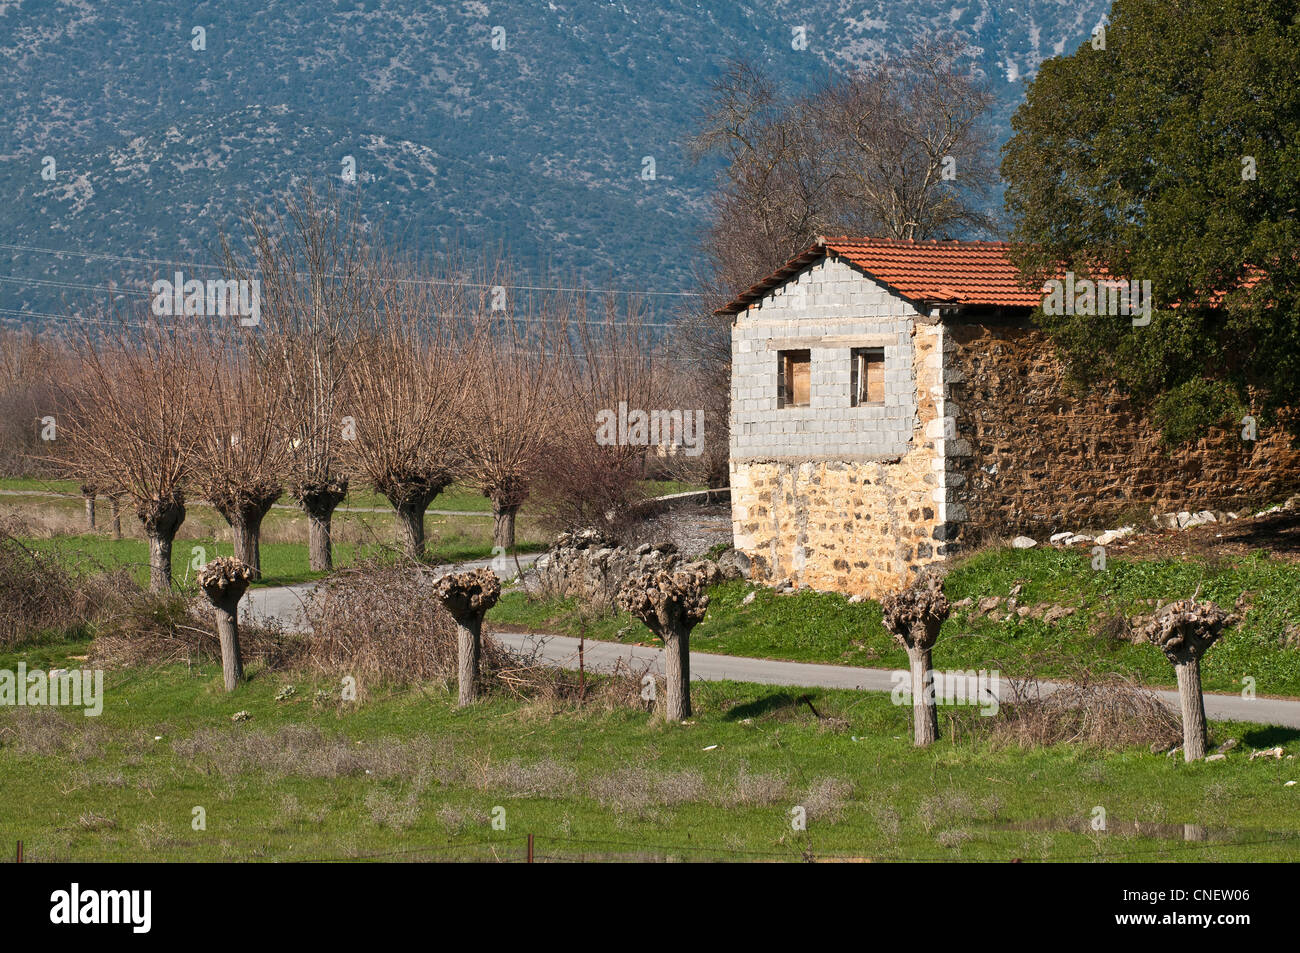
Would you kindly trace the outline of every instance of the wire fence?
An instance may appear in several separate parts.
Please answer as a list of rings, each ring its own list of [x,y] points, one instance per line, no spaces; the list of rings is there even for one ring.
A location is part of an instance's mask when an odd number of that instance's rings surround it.
[[[309,851],[296,855],[270,851],[265,844],[233,844],[223,837],[220,851],[214,855],[211,845],[199,842],[175,843],[158,852],[142,851],[127,857],[65,856],[56,852],[34,855],[20,839],[9,862],[73,862],[86,863],[154,861],[215,862],[342,863],[383,862],[576,863],[674,863],[689,862],[848,863],[894,862],[923,863],[970,861],[956,852],[913,852],[864,848],[856,851],[818,849],[809,838],[774,847],[747,847],[691,841],[671,843],[549,834],[509,834],[502,831],[498,836],[382,850],[355,848],[328,853]],[[1268,832],[1260,836],[1220,839],[1210,837],[1178,843],[1132,845],[1124,850],[1100,849],[1096,840],[1090,852],[1051,852],[1026,859],[1009,851],[1005,856],[982,859],[992,864],[1030,860],[1057,863],[1147,861],[1205,861],[1201,852],[1214,849],[1290,845],[1300,841],[1299,832]],[[1096,834],[1098,840],[1122,835]]]

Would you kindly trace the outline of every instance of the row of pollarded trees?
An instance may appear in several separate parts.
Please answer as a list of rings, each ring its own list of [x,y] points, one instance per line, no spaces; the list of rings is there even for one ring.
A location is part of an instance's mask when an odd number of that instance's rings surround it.
[[[371,240],[356,213],[307,189],[277,213],[249,212],[247,249],[241,254],[225,243],[225,277],[260,283],[260,323],[245,328],[234,317],[157,319],[152,314],[119,316],[81,325],[68,341],[70,371],[54,404],[60,427],[53,460],[83,485],[132,505],[150,542],[151,585],[163,589],[170,585],[170,549],[190,497],[211,503],[230,524],[237,558],[258,575],[261,521],[286,493],[308,516],[311,569],[332,569],[331,522],[351,483],[361,481],[383,495],[395,510],[398,549],[415,559],[424,555],[424,516],[431,503],[453,482],[476,488],[493,502],[495,545],[513,547],[517,512],[530,498],[558,525],[600,524],[639,502],[645,445],[600,446],[595,439],[597,412],[620,407],[655,408],[671,404],[650,332],[634,302],[605,300],[594,315],[581,292],[558,292],[512,304],[509,267],[497,259],[471,269],[452,256],[419,273]]]
[[[1175,668],[1183,729],[1183,749],[1186,762],[1206,757],[1208,736],[1200,672],[1200,659],[1236,618],[1213,603],[1193,598],[1173,602],[1154,615],[1139,631],[1139,637],[1161,649]],[[928,746],[938,739],[938,725],[935,692],[935,675],[931,661],[932,651],[951,608],[943,592],[942,579],[938,573],[924,573],[909,586],[882,599],[882,622],[908,654],[910,671],[910,692],[913,708],[913,738],[915,746]]]

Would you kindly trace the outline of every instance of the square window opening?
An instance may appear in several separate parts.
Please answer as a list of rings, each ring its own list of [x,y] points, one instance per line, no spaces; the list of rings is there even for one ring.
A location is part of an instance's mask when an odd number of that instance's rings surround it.
[[[807,349],[782,351],[778,352],[778,408],[810,407],[811,385],[811,351]]]
[[[883,405],[885,401],[885,369],[883,348],[853,348],[851,352],[851,406]]]

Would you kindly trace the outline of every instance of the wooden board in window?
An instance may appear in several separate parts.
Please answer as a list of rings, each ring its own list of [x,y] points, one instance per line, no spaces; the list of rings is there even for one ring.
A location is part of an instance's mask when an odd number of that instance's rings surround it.
[[[780,351],[778,363],[778,405],[782,407],[810,407],[811,381],[811,350]]]
[[[851,352],[851,402],[853,406],[883,404],[885,400],[885,377],[884,350],[880,348],[854,348]]]

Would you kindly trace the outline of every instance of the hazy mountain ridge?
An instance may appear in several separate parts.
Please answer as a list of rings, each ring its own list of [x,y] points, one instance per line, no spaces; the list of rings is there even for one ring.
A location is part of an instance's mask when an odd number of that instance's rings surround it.
[[[998,121],[1003,124],[1022,92],[1007,76],[1025,76],[1042,58],[1081,43],[1107,4],[882,2],[738,3],[720,9],[674,0],[650,8],[621,3],[459,4],[434,6],[409,0],[354,0],[325,11],[305,0],[185,4],[155,0],[102,9],[96,4],[0,0],[1,181],[8,200],[0,210],[0,231],[6,243],[165,259],[211,261],[219,227],[231,227],[243,201],[258,201],[303,179],[339,178],[344,156],[354,156],[366,205],[414,251],[453,239],[466,246],[503,242],[534,273],[545,266],[604,286],[672,290],[684,289],[716,166],[691,164],[682,147],[713,80],[728,57],[747,56],[799,86],[909,45],[917,34],[958,29],[979,51],[979,62],[999,93]],[[108,279],[147,280],[148,267],[0,249],[3,273],[101,286]],[[0,309],[51,311],[84,299],[79,289],[0,282]],[[794,26],[806,26],[808,50],[790,48]],[[205,28],[206,51],[190,49],[193,26]],[[58,164],[54,183],[40,178],[45,155]],[[641,180],[644,156],[654,157],[656,179]],[[504,29],[505,50],[492,49],[493,27]]]

